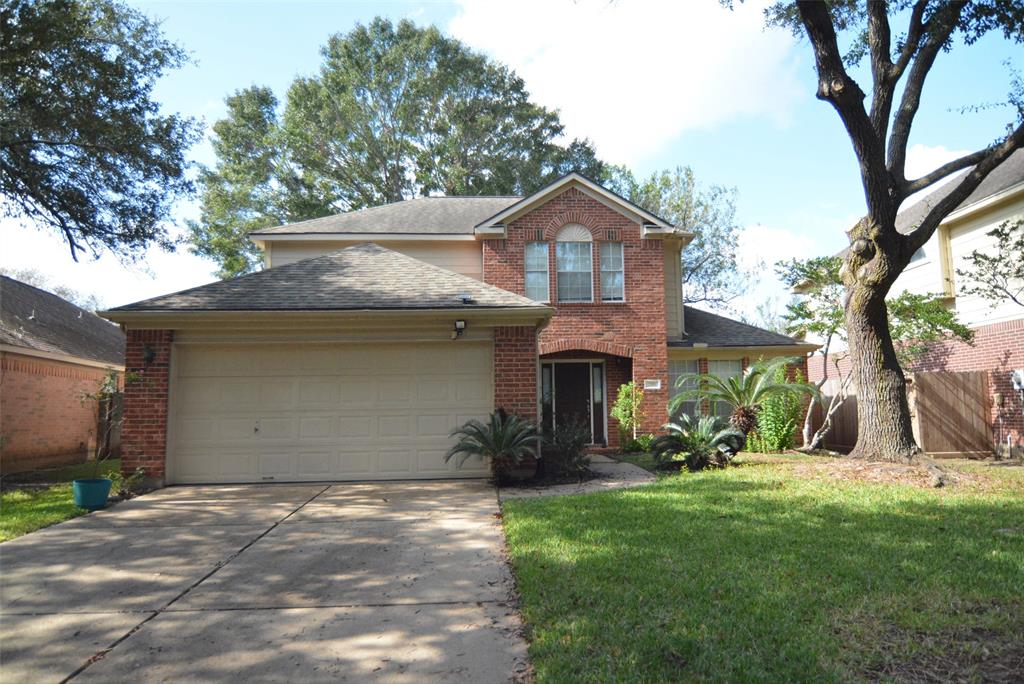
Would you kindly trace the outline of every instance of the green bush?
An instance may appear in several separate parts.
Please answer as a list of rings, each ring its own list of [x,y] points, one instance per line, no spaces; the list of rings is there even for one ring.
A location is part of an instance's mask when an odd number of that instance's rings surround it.
[[[676,423],[669,423],[664,426],[666,434],[655,439],[652,444],[652,452],[657,462],[664,464],[681,456],[688,470],[697,471],[712,467],[725,468],[744,444],[744,434],[719,418],[712,416],[704,416],[699,419],[683,414]]]
[[[625,453],[645,452],[649,452],[655,439],[655,435],[651,434],[641,434],[636,439],[626,440],[620,450]]]
[[[470,456],[489,461],[494,479],[499,483],[507,481],[512,470],[527,458],[535,457],[538,433],[533,424],[515,415],[508,414],[504,409],[498,408],[486,421],[470,420],[450,433],[450,437],[457,440],[445,455],[445,462],[456,458],[459,468]]]
[[[586,471],[591,459],[585,455],[585,449],[591,438],[589,422],[578,416],[573,416],[559,423],[553,430],[545,430],[542,451],[546,474],[557,476],[580,476]]]
[[[746,448],[750,451],[765,453],[779,452],[793,447],[795,432],[803,410],[801,395],[792,393],[769,396],[763,403],[757,415],[757,427],[748,437]],[[794,382],[803,383],[802,374],[798,372]],[[784,371],[779,369],[780,380],[784,380]]]

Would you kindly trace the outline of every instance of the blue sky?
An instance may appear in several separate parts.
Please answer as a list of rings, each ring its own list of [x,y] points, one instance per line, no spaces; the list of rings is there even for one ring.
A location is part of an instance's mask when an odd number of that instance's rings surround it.
[[[804,256],[840,249],[846,242],[842,231],[863,212],[863,200],[850,145],[832,108],[813,98],[815,83],[809,46],[778,30],[764,31],[757,3],[746,2],[730,13],[713,0],[674,3],[639,0],[593,0],[501,3],[486,0],[416,3],[132,2],[162,23],[165,33],[191,53],[196,63],[165,77],[155,93],[165,108],[213,122],[224,113],[223,98],[234,90],[254,84],[269,85],[282,97],[292,78],[318,70],[320,49],[329,36],[381,15],[432,23],[517,70],[538,102],[560,110],[570,135],[590,137],[605,160],[630,165],[639,175],[675,165],[692,165],[700,181],[738,188],[742,259],[746,266],[768,263],[763,279],[735,309],[749,312],[760,301],[783,293],[770,274],[770,263],[789,254]],[[1002,62],[1012,58],[1017,69],[1024,68],[1021,48],[996,36],[940,56],[929,82],[913,134],[910,164],[922,173],[961,151],[972,150],[993,140],[1010,120],[1006,108],[961,115],[964,105],[1004,100],[1010,75]],[[57,238],[7,223],[0,226],[4,248],[0,265],[37,268],[54,280],[97,295],[108,307],[212,280],[213,265],[186,253],[149,253],[142,264],[127,269],[111,254],[89,263],[73,264]],[[197,162],[213,162],[208,142],[192,150]],[[195,214],[195,206],[182,205],[178,221]]]

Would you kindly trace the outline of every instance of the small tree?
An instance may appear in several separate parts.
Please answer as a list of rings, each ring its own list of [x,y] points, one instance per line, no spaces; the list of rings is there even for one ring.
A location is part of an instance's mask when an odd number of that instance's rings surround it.
[[[957,269],[956,274],[967,281],[960,289],[963,294],[977,296],[991,301],[993,307],[1008,300],[1024,308],[1024,219],[1013,222],[1007,221],[988,233],[996,242],[994,255],[975,250],[964,259],[969,266],[965,269]]]
[[[751,451],[766,453],[779,452],[793,447],[794,434],[802,413],[802,395],[797,393],[786,393],[772,396],[765,400],[758,414],[756,430],[748,437],[746,448]],[[785,381],[785,369],[781,368],[777,372],[776,381]],[[798,383],[805,382],[802,373],[797,371],[794,381]]]
[[[695,384],[695,388],[682,391],[670,401],[670,414],[676,414],[684,401],[697,398],[714,403],[725,403],[731,407],[730,423],[746,437],[756,427],[758,414],[764,402],[771,397],[794,394],[814,394],[817,390],[806,383],[789,382],[785,380],[785,367],[796,360],[791,358],[778,357],[770,360],[760,360],[748,367],[740,376],[726,378],[705,374],[688,374],[681,376],[677,382],[678,387],[683,388],[689,383]]]
[[[644,418],[643,408],[644,392],[635,382],[631,381],[620,386],[611,410],[610,415],[617,420],[620,439],[620,445],[624,445],[628,442],[636,439],[638,430]]]
[[[842,371],[842,362],[847,358],[848,352],[833,353],[834,345],[845,343],[847,338],[843,308],[844,288],[841,275],[842,257],[832,256],[778,263],[776,267],[781,280],[791,287],[800,289],[801,298],[787,307],[788,332],[802,337],[811,336],[822,340],[822,345],[816,353],[822,358],[822,378],[814,385],[820,394],[829,379],[832,365],[839,383],[824,411],[823,422],[817,431],[812,431],[815,402],[809,403],[804,417],[801,450],[819,449],[831,427],[833,418],[847,398],[853,379],[853,373]],[[925,354],[934,343],[946,339],[957,339],[970,343],[974,334],[957,319],[955,312],[938,296],[914,294],[905,292],[887,301],[888,327],[896,344],[896,352],[902,366],[906,367]]]

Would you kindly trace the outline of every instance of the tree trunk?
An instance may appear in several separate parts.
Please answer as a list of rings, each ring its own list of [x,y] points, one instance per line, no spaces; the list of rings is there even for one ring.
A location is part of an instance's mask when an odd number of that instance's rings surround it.
[[[848,299],[845,309],[845,318],[853,370],[857,384],[858,410],[858,434],[856,446],[850,456],[874,461],[905,462],[912,460],[920,451],[914,440],[904,374],[898,362],[888,326],[885,298],[888,288],[858,283],[848,284]]]

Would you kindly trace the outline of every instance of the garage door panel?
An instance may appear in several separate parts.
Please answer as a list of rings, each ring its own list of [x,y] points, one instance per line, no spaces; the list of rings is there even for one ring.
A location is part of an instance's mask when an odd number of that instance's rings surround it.
[[[169,476],[175,482],[244,482],[304,480],[389,479],[480,476],[487,473],[486,465],[470,459],[461,470],[443,461],[451,429],[471,418],[481,419],[489,413],[492,394],[491,346],[486,343],[451,344],[384,344],[181,346],[175,350],[174,398]]]
[[[341,388],[337,381],[308,380],[299,380],[298,403],[299,408],[321,408],[334,407],[338,405],[341,397]]]
[[[407,376],[400,376],[396,377],[383,377],[378,380],[377,385],[377,393],[378,405],[382,407],[404,406],[408,405],[412,396],[412,380]]]
[[[329,439],[335,436],[334,430],[335,422],[334,416],[308,416],[299,418],[299,440],[305,440]]]

